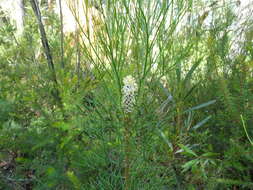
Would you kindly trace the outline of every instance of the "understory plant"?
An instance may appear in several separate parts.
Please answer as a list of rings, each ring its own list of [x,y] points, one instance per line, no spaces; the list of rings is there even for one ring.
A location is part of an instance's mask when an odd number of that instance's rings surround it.
[[[83,13],[78,12],[76,1],[69,1],[68,5],[76,21],[76,29],[74,33],[63,34],[64,20],[35,0],[24,2],[27,14],[24,34],[17,39],[15,35],[15,28],[8,22],[0,30],[0,183],[0,189],[67,190],[71,189],[84,190],[102,189],[109,190],[128,190],[187,189],[191,190],[206,189],[253,189],[252,152],[252,115],[253,90],[252,71],[253,55],[252,44],[252,22],[246,22],[241,27],[245,27],[245,36],[238,52],[231,54],[234,36],[233,28],[236,18],[234,11],[235,2],[179,0],[171,1],[118,0],[100,1],[82,1]],[[89,24],[93,27],[83,26],[80,16]]]

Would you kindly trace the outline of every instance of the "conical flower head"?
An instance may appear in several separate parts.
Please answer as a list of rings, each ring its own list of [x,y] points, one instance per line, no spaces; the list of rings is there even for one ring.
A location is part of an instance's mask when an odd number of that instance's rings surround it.
[[[135,94],[137,90],[137,85],[135,79],[130,75],[128,76],[126,76],[123,80],[124,85],[123,86],[122,90],[123,96],[122,101],[122,105],[125,112],[128,113],[132,112],[134,104],[135,104]]]

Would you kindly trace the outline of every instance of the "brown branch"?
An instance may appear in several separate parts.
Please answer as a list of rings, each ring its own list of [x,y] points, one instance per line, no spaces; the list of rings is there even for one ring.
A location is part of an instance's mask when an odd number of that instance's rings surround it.
[[[41,39],[45,54],[47,59],[48,65],[49,68],[52,74],[53,80],[57,85],[57,82],[55,70],[53,61],[47,38],[44,26],[42,22],[41,12],[40,11],[37,0],[30,0],[32,7],[37,19],[38,25],[39,23],[39,28],[41,36]]]
[[[57,78],[52,56],[49,45],[45,30],[44,26],[42,22],[42,18],[38,3],[38,1],[36,0],[30,0],[33,10],[37,19],[41,36],[41,41],[43,46],[44,52],[46,56],[49,69],[51,73],[51,76],[55,86],[55,90],[53,93],[53,95],[58,103],[60,108],[63,108],[61,98],[59,94]]]

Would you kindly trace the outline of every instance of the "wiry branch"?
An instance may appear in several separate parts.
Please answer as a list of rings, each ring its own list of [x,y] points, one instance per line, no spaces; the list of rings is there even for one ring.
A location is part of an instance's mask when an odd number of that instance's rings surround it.
[[[38,25],[39,23],[39,28],[41,36],[41,39],[45,54],[47,59],[48,65],[49,68],[52,73],[53,80],[57,85],[57,82],[55,70],[53,61],[49,45],[46,34],[44,26],[42,22],[42,19],[40,10],[38,5],[38,1],[36,0],[30,0],[32,7],[37,19]]]
[[[64,67],[64,40],[63,25],[63,15],[62,8],[62,4],[61,0],[59,0],[60,15],[61,29],[61,64],[63,69]]]
[[[41,36],[41,39],[44,50],[47,60],[49,69],[51,73],[51,76],[55,86],[54,92],[52,92],[54,97],[56,100],[59,106],[59,107],[63,108],[62,102],[61,98],[59,94],[57,78],[52,56],[49,45],[45,30],[44,26],[42,22],[42,18],[40,10],[38,5],[38,1],[36,0],[30,0],[33,10],[36,16],[39,27],[40,32]]]

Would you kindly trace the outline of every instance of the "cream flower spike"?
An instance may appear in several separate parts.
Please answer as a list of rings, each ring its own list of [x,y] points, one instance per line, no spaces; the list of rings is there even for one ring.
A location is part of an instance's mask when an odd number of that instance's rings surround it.
[[[123,96],[122,101],[122,105],[125,112],[125,113],[129,113],[132,112],[134,104],[135,104],[135,94],[138,88],[135,80],[130,74],[123,79],[123,82],[124,84],[122,90]]]

